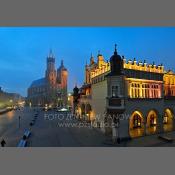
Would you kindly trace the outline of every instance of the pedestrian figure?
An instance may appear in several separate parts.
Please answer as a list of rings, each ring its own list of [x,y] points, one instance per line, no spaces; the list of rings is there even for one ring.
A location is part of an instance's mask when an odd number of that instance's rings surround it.
[[[121,142],[121,140],[118,136],[117,141],[117,143],[120,144]]]
[[[4,147],[6,143],[4,139],[2,139],[1,143],[1,147]]]

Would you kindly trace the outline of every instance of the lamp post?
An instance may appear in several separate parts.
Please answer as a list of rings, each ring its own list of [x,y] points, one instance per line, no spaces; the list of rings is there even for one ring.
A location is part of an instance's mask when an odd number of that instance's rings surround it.
[[[120,134],[119,130],[120,124],[120,119],[117,119],[116,127],[117,129],[117,143],[120,144]]]
[[[20,127],[20,123],[21,117],[19,116],[18,120],[19,118],[19,129]]]
[[[60,109],[61,105],[61,92],[59,90],[57,93],[57,105]]]
[[[120,135],[119,131],[120,123],[120,119],[118,118],[116,118],[116,115],[113,119],[113,127],[112,125],[113,129],[113,136],[114,142],[118,142],[116,143],[120,144]]]

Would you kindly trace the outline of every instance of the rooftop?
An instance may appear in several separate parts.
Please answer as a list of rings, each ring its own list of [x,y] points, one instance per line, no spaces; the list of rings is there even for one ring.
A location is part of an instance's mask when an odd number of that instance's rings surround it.
[[[43,78],[33,81],[30,87],[34,87],[43,86],[47,84],[47,82],[45,78]]]

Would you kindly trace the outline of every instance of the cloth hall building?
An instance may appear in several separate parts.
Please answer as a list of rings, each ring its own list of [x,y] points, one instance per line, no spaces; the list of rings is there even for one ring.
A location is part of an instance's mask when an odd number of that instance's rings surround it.
[[[123,138],[130,138],[152,134],[170,131],[174,129],[175,98],[175,74],[171,71],[166,71],[163,65],[149,64],[146,61],[142,62],[137,62],[136,59],[127,61],[125,57],[118,54],[116,47],[114,53],[110,59],[110,61],[105,61],[104,57],[99,53],[97,57],[97,62],[91,55],[90,64],[85,65],[85,82],[81,88],[74,87],[74,112],[78,117],[83,118],[92,122],[104,132],[108,134],[113,134],[117,133],[118,137]],[[105,125],[105,123],[112,123],[116,124],[114,128],[110,125]],[[121,116],[117,117],[108,117],[110,116]]]

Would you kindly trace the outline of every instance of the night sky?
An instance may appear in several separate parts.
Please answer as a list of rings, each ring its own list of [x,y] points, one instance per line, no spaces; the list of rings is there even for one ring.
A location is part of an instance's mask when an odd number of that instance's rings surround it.
[[[77,81],[79,86],[83,83],[84,77],[84,64],[89,61],[91,52],[96,59],[99,50],[106,60],[109,60],[110,56],[112,56],[114,49],[114,44],[117,43],[118,52],[121,56],[124,55],[127,59],[131,59],[135,58],[139,61],[147,60],[148,63],[153,63],[153,60],[157,64],[163,63],[166,69],[170,69],[175,70],[175,28],[153,28],[147,27],[141,28],[137,27],[104,27],[106,28],[98,27],[97,28],[91,27],[32,27],[4,28],[0,27],[0,86],[6,91],[19,93],[24,96],[27,96],[27,89],[34,80],[44,77],[46,66],[46,58],[51,48],[56,58],[56,62],[57,68],[63,58],[65,66],[69,72],[69,90],[70,92]]]

